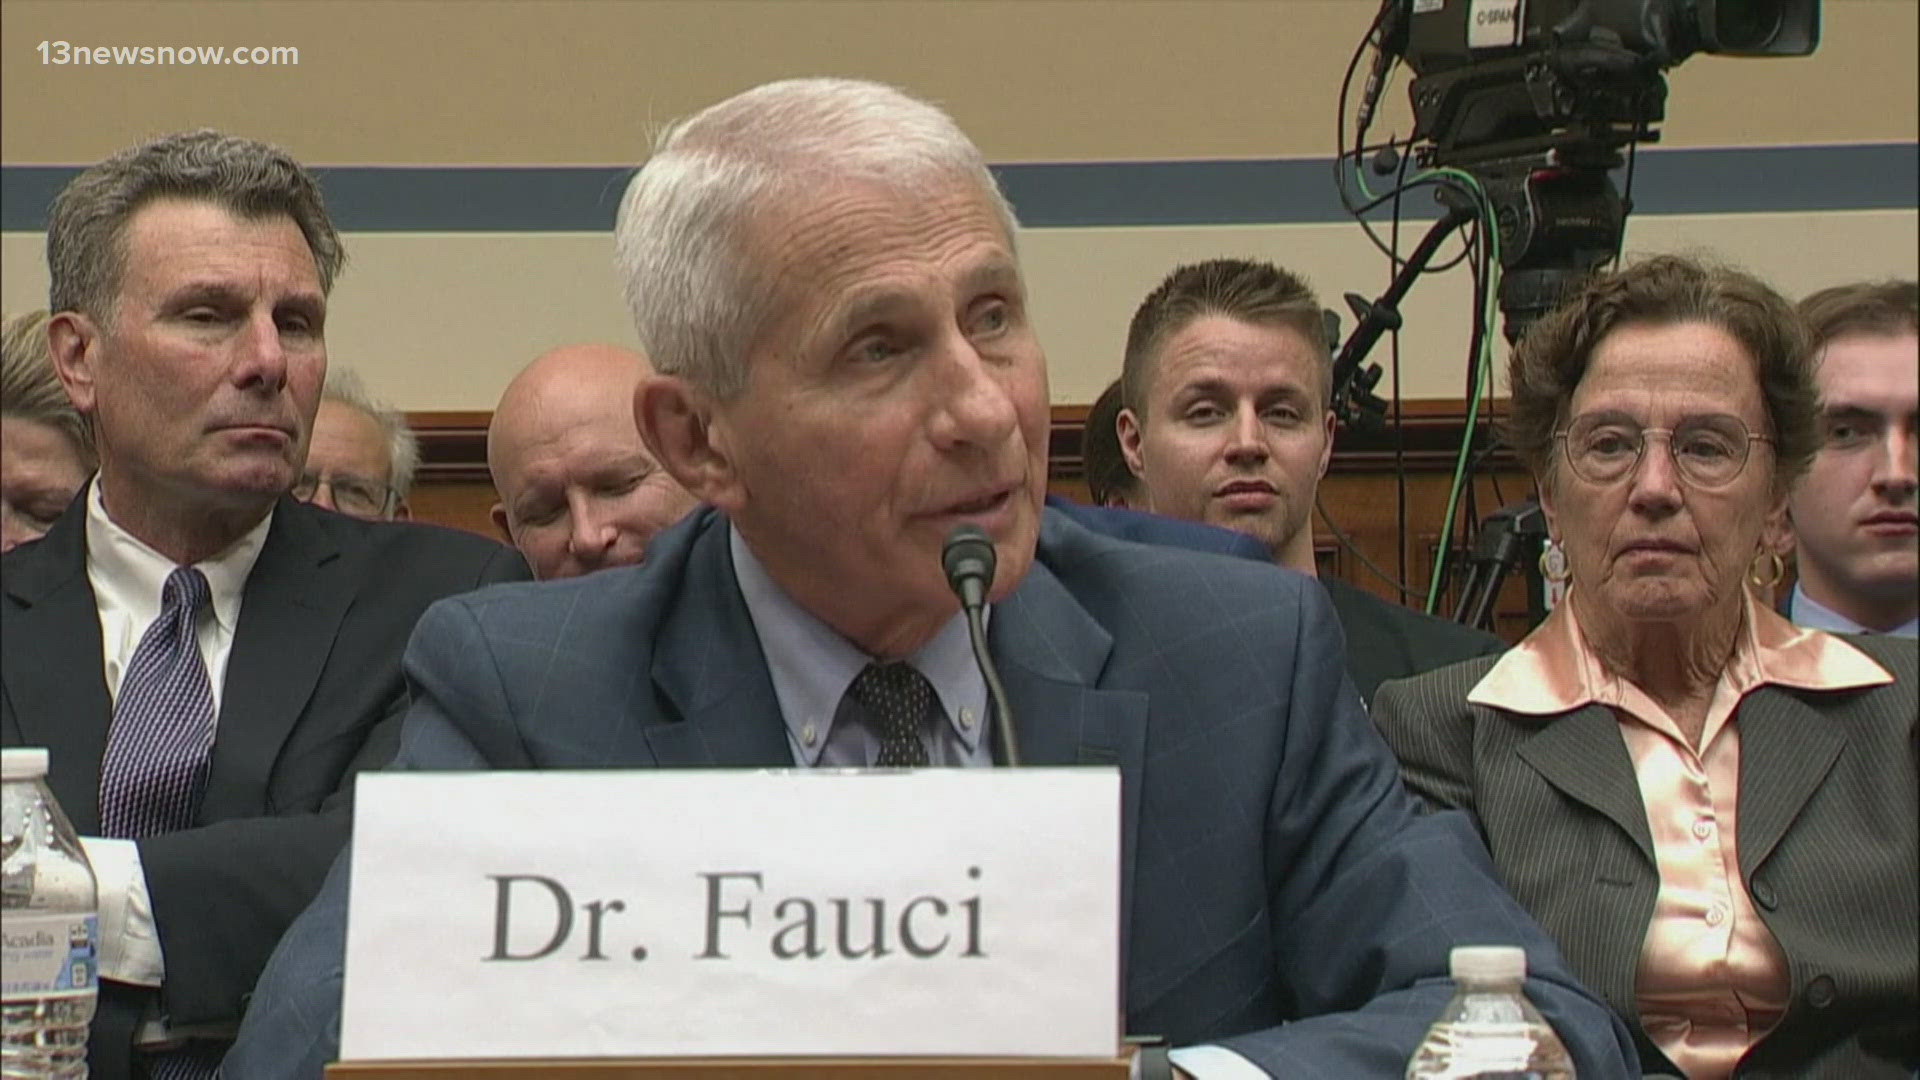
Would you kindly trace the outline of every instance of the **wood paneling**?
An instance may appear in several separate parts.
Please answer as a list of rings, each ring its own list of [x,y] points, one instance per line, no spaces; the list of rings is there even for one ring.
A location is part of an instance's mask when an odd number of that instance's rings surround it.
[[[1461,401],[1406,402],[1399,431],[1341,431],[1320,494],[1322,509],[1353,546],[1349,548],[1316,516],[1316,555],[1321,571],[1397,601],[1401,592],[1389,579],[1405,574],[1416,606],[1423,606],[1432,576],[1465,420]],[[408,416],[422,442],[422,465],[410,500],[416,519],[454,526],[497,537],[488,513],[495,496],[485,466],[485,412],[421,412]],[[1080,449],[1087,406],[1055,406],[1050,434],[1050,490],[1069,498],[1085,501],[1087,495]],[[1532,494],[1532,480],[1508,453],[1497,449],[1480,457],[1471,491],[1472,516],[1480,518]],[[1516,573],[1505,583],[1495,608],[1496,632],[1511,641],[1523,635],[1529,624],[1523,579]],[[1450,587],[1437,610],[1451,616],[1459,599]],[[1402,491],[1405,503],[1405,551],[1400,550]],[[1478,446],[1490,440],[1483,423]],[[1467,515],[1469,501],[1464,494],[1460,514]]]

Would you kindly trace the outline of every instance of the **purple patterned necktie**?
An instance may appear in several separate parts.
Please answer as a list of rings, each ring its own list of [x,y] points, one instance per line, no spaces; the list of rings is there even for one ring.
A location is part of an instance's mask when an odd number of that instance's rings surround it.
[[[867,724],[879,740],[881,746],[874,765],[881,767],[926,767],[930,758],[921,736],[922,720],[934,711],[934,692],[931,683],[911,664],[905,662],[869,663],[860,673],[849,688],[848,694],[864,711]]]
[[[198,616],[210,601],[210,588],[204,575],[193,567],[182,567],[171,572],[162,589],[162,610],[141,639],[122,678],[101,770],[100,808],[103,834],[107,837],[137,839],[187,828],[193,823],[206,782],[216,717],[209,679],[198,645],[195,628]]]
[[[210,603],[210,587],[202,572],[192,567],[175,568],[162,587],[162,610],[142,637],[123,675],[102,766],[100,800],[102,831],[107,837],[137,839],[191,827],[205,788],[215,728],[215,713],[210,682],[195,633],[198,615]],[[200,1043],[145,1058],[151,1080],[203,1080],[215,1076],[224,1046]]]

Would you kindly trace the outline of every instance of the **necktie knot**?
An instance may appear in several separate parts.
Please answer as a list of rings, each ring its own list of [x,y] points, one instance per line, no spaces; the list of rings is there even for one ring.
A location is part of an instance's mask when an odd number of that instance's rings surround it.
[[[194,566],[177,567],[171,572],[162,587],[162,613],[177,616],[182,612],[195,617],[210,601],[210,586],[204,574]]]
[[[932,684],[916,669],[907,662],[871,663],[856,677],[848,692],[849,697],[862,709],[867,723],[881,743],[875,764],[881,766],[924,767],[930,762],[921,734],[922,721],[934,712],[935,699]]]

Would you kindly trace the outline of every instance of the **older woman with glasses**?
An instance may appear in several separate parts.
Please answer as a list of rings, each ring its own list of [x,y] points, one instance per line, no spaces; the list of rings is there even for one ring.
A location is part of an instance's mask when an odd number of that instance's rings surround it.
[[[1765,284],[1739,272],[1663,256],[1596,280],[1530,330],[1511,361],[1510,443],[1534,471],[1553,540],[1542,569],[1568,586],[1565,601],[1516,649],[1381,687],[1373,713],[1418,793],[1474,815],[1510,890],[1559,941],[1578,974],[1631,1024],[1647,1071],[1699,1076],[1906,1077],[1920,1058],[1916,876],[1916,648],[1910,640],[1841,637],[1795,628],[1749,595],[1779,573],[1767,538],[1777,534],[1788,489],[1816,452],[1816,413],[1806,334],[1790,306]]]

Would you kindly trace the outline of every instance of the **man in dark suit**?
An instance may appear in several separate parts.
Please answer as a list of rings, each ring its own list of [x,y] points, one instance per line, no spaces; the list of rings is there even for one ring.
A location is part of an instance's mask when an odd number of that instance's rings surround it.
[[[659,371],[636,392],[638,423],[654,456],[707,507],[658,537],[641,566],[445,602],[424,617],[405,661],[416,694],[396,766],[417,769],[834,766],[992,766],[985,683],[966,657],[967,628],[941,567],[943,542],[959,524],[981,527],[996,547],[989,640],[1020,728],[1018,748],[1031,764],[1116,764],[1122,773],[1124,1000],[1129,1031],[1169,1035],[1189,1074],[1396,1077],[1450,994],[1446,958],[1453,944],[1507,940],[1529,949],[1532,993],[1572,1047],[1584,1078],[1631,1075],[1625,1030],[1565,974],[1561,959],[1494,881],[1485,853],[1461,817],[1421,814],[1346,687],[1327,603],[1304,579],[1245,561],[1111,540],[1043,508],[1049,414],[1046,372],[1013,248],[1013,219],[977,150],[941,111],[884,86],[837,80],[794,80],[751,89],[674,128],[628,189],[615,235],[640,338]],[[275,955],[226,1070],[233,1079],[316,1076],[337,1045],[347,885],[344,859]],[[862,689],[916,702],[907,716]]]
[[[0,742],[49,747],[51,788],[85,840],[99,882],[101,994],[88,1053],[94,1077],[209,1075],[276,940],[310,899],[345,837],[352,774],[391,757],[407,698],[397,662],[419,613],[435,599],[528,574],[516,552],[478,537],[431,527],[360,522],[287,497],[302,469],[326,363],[323,331],[327,296],[343,256],[311,177],[275,147],[201,131],[140,145],[81,173],[55,201],[49,235],[52,358],[70,397],[90,421],[101,459],[97,477],[42,539],[8,551],[0,565]]]
[[[1270,264],[1238,259],[1218,259],[1176,268],[1139,306],[1130,326],[1121,381],[1121,408],[1115,422],[1121,454],[1137,481],[1129,507],[1242,532],[1264,545],[1275,563],[1317,577],[1311,519],[1317,487],[1330,461],[1335,420],[1329,405],[1332,367],[1319,302],[1302,278]],[[1322,580],[1346,635],[1348,672],[1368,703],[1380,682],[1505,649],[1503,642],[1489,634],[1412,610],[1340,581]]]

